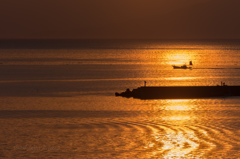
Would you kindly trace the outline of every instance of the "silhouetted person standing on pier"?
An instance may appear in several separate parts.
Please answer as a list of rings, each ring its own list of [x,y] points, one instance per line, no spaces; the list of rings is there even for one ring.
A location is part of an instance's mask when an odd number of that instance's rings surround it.
[[[144,81],[144,85],[146,88],[146,81]]]

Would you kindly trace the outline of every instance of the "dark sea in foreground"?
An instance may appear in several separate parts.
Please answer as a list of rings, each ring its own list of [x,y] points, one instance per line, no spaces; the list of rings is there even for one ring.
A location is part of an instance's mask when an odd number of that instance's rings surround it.
[[[144,85],[145,80],[149,86],[182,86],[219,85],[224,82],[228,85],[240,85],[240,40],[0,40],[0,158],[162,158],[166,159],[191,158],[231,158],[235,159],[240,157],[240,97],[189,99],[174,99],[142,100],[130,98],[115,97],[113,93],[123,91],[127,88],[133,89]],[[173,69],[171,65],[180,65],[187,64],[191,59],[193,63],[193,69]]]

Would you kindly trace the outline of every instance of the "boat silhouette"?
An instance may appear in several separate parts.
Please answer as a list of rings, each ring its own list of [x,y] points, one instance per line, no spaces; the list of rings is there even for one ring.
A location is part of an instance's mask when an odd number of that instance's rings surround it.
[[[173,68],[176,69],[191,69],[193,67],[189,67],[185,64],[181,66],[179,66],[173,65]]]
[[[192,66],[193,65],[191,60],[190,62],[189,60],[189,64],[190,66],[188,66],[185,64],[181,66],[179,66],[173,65],[173,68],[176,69],[192,69],[192,67],[189,67]]]

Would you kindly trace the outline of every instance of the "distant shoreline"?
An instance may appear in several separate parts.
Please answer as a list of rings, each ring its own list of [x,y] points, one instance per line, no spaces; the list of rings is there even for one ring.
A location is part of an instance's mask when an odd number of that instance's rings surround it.
[[[167,40],[159,39],[160,40],[154,39],[97,39],[0,39],[0,49],[205,49],[205,48],[209,49],[209,46],[224,46],[230,48],[238,46],[237,49],[240,49],[240,39],[199,39],[201,40],[193,39],[183,39],[185,40],[177,39],[165,39]]]

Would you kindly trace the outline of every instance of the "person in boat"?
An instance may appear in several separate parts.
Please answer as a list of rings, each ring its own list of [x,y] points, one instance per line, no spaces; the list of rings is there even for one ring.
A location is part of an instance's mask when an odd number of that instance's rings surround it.
[[[190,67],[189,67],[185,64],[181,66],[177,66],[173,65],[173,68],[176,69],[191,69],[192,67],[191,68],[192,64],[193,66],[192,61],[189,61],[189,63]]]
[[[189,65],[193,65],[191,60],[190,62],[189,60]]]

